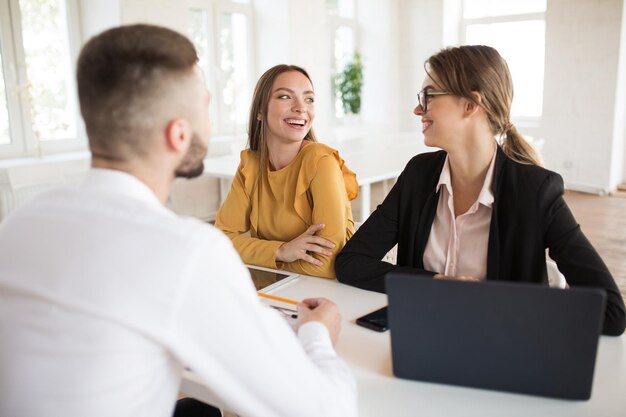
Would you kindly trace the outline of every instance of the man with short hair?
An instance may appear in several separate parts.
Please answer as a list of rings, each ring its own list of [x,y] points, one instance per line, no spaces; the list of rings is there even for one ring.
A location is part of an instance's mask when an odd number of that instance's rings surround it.
[[[172,415],[183,368],[189,366],[201,377],[219,405],[244,416],[356,416],[356,387],[348,368],[332,348],[341,324],[336,305],[325,299],[307,299],[298,306],[297,336],[279,315],[260,304],[247,271],[229,241],[220,231],[195,219],[178,217],[163,206],[175,176],[194,177],[202,172],[209,133],[208,110],[209,96],[198,68],[196,50],[187,38],[168,29],[143,24],[110,29],[87,42],[79,56],[77,72],[79,99],[92,153],[92,167],[83,185],[76,189],[50,192],[21,207],[0,226],[0,415],[13,417],[58,416],[68,417],[129,416],[163,417]]]

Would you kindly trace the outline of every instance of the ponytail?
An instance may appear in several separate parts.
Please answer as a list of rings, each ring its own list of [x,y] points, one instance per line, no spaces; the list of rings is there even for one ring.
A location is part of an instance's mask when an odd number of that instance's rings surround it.
[[[501,147],[504,153],[511,159],[516,162],[524,164],[531,164],[543,167],[544,165],[542,159],[536,150],[517,130],[514,125],[509,124],[504,132]]]

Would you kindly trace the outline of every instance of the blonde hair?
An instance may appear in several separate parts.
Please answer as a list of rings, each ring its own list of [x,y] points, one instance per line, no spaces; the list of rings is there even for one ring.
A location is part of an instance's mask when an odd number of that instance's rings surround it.
[[[429,75],[433,73],[439,81],[441,88],[457,96],[466,98],[485,110],[493,133],[501,137],[501,147],[505,154],[514,161],[526,164],[543,165],[541,158],[533,147],[517,130],[510,121],[510,110],[513,97],[513,84],[507,63],[494,48],[482,45],[467,45],[463,46],[446,48],[429,58],[424,65],[426,71]],[[480,103],[472,93],[477,91],[481,97]]]

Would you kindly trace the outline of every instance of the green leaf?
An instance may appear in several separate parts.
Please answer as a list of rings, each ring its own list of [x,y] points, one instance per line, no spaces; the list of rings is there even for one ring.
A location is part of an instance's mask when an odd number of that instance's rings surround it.
[[[344,69],[335,76],[335,88],[338,93],[341,100],[344,111],[346,114],[350,113],[357,114],[360,112],[361,104],[361,94],[363,83],[363,67],[360,55],[356,50],[353,56],[353,60],[345,65]]]

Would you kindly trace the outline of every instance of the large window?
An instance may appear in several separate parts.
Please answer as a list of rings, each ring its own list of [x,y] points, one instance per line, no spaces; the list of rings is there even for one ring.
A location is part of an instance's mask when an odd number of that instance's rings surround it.
[[[211,109],[214,131],[219,134],[236,134],[245,132],[251,96],[251,50],[250,46],[251,28],[251,6],[247,0],[192,0],[190,4],[188,23],[188,32],[198,51],[201,66],[205,74],[207,86],[213,95],[213,104]]]
[[[483,44],[495,47],[507,61],[514,82],[514,98],[511,111],[513,120],[519,124],[525,124],[529,127],[537,125],[542,114],[545,43],[545,18],[546,0],[464,0],[462,36],[464,44]]]
[[[73,63],[78,45],[76,33],[71,28],[78,28],[75,0],[0,0],[0,59],[1,63],[0,72],[0,153],[1,157],[26,156],[50,152],[83,148],[86,143],[80,134],[73,68]]]
[[[332,43],[331,47],[332,53],[331,66],[331,71],[334,75],[343,70],[347,63],[351,61],[357,48],[357,25],[355,17],[355,0],[326,0],[326,6],[329,17]],[[339,93],[332,84],[334,100],[333,115],[337,122],[344,118],[345,114]]]

